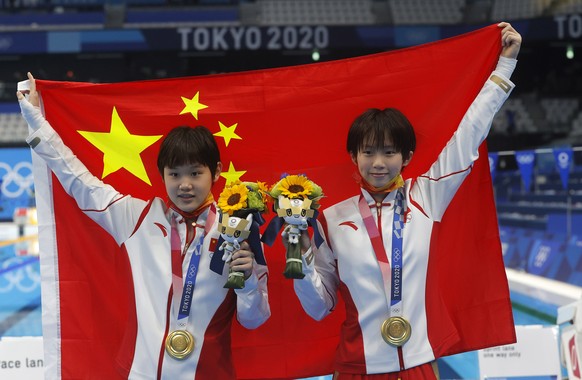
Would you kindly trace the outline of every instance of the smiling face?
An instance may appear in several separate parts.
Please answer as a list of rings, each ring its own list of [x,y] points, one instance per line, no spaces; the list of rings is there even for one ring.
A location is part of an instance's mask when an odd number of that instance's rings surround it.
[[[174,168],[164,167],[164,182],[169,199],[181,210],[185,212],[191,212],[197,209],[206,199],[211,190],[212,184],[219,178],[221,170],[220,162],[213,177],[209,167],[201,164],[187,164],[178,166]]]
[[[402,153],[398,151],[393,145],[391,139],[386,139],[383,146],[379,146],[367,142],[358,150],[357,155],[351,155],[352,160],[357,166],[361,177],[370,185],[377,188],[382,188],[389,184],[394,178],[400,174],[404,166],[408,165],[412,156],[412,151],[409,153],[408,158],[404,161]]]
[[[346,147],[354,163],[358,166],[358,170],[363,180],[373,187],[381,189],[389,185],[391,181],[400,174],[404,166],[408,165],[416,146],[416,138],[411,123],[402,112],[395,108],[377,109],[373,108],[364,112],[356,118],[349,129]]]

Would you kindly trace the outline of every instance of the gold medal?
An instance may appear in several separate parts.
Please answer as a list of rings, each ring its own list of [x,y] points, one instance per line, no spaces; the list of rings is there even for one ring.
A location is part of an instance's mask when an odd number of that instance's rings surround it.
[[[172,332],[166,337],[165,346],[167,353],[174,358],[179,359],[183,359],[189,356],[193,352],[194,346],[194,338],[191,333],[185,330],[177,330]]]
[[[381,332],[382,336],[386,343],[396,347],[399,347],[405,344],[409,339],[411,335],[411,326],[409,322],[405,319],[401,317],[395,316],[397,317],[390,317],[384,321],[381,327]]]

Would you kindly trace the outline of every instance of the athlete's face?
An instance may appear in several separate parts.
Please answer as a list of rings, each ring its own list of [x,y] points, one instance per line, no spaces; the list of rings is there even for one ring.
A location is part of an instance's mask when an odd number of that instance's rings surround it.
[[[396,151],[391,140],[386,140],[382,147],[375,146],[378,144],[367,143],[359,150],[356,156],[352,155],[352,161],[357,165],[359,173],[366,182],[374,187],[381,188],[387,185],[393,179],[400,174],[404,166],[408,164],[412,155],[410,151],[408,160],[403,160],[402,153]]]
[[[211,190],[212,184],[219,178],[222,166],[219,162],[214,177],[213,177],[208,166],[197,164],[192,164],[182,165],[174,168],[164,167],[164,181],[167,193],[171,201],[181,210],[185,212],[191,212],[197,209],[206,199]]]

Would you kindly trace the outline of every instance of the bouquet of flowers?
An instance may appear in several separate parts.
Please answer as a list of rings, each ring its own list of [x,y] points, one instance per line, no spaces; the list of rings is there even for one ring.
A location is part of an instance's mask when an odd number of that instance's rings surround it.
[[[301,254],[299,241],[302,231],[307,230],[308,225],[320,206],[319,199],[323,197],[323,192],[320,186],[316,184],[303,175],[285,175],[280,181],[273,185],[269,193],[274,201],[274,208],[280,218],[282,218],[286,225],[283,236],[287,243],[286,266],[284,272],[285,278],[300,279],[304,277],[302,266]]]
[[[219,217],[219,227],[222,243],[218,246],[219,251],[223,251],[222,260],[228,264],[232,259],[232,255],[239,249],[242,241],[249,239],[251,247],[258,263],[264,264],[265,262],[260,245],[259,226],[265,223],[261,213],[266,212],[268,196],[266,184],[261,182],[243,182],[237,181],[226,185],[218,199]],[[227,282],[224,288],[244,289],[244,273],[230,270]]]

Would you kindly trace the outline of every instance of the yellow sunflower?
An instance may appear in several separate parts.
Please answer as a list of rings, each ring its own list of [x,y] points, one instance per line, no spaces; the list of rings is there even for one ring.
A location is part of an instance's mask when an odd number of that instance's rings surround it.
[[[281,195],[285,196],[289,198],[305,198],[310,195],[313,189],[311,181],[306,177],[302,175],[289,175],[281,180],[279,184],[281,192]]]
[[[248,190],[246,186],[240,182],[236,182],[224,188],[218,199],[218,206],[224,214],[225,213],[231,215],[236,211],[247,207]]]

